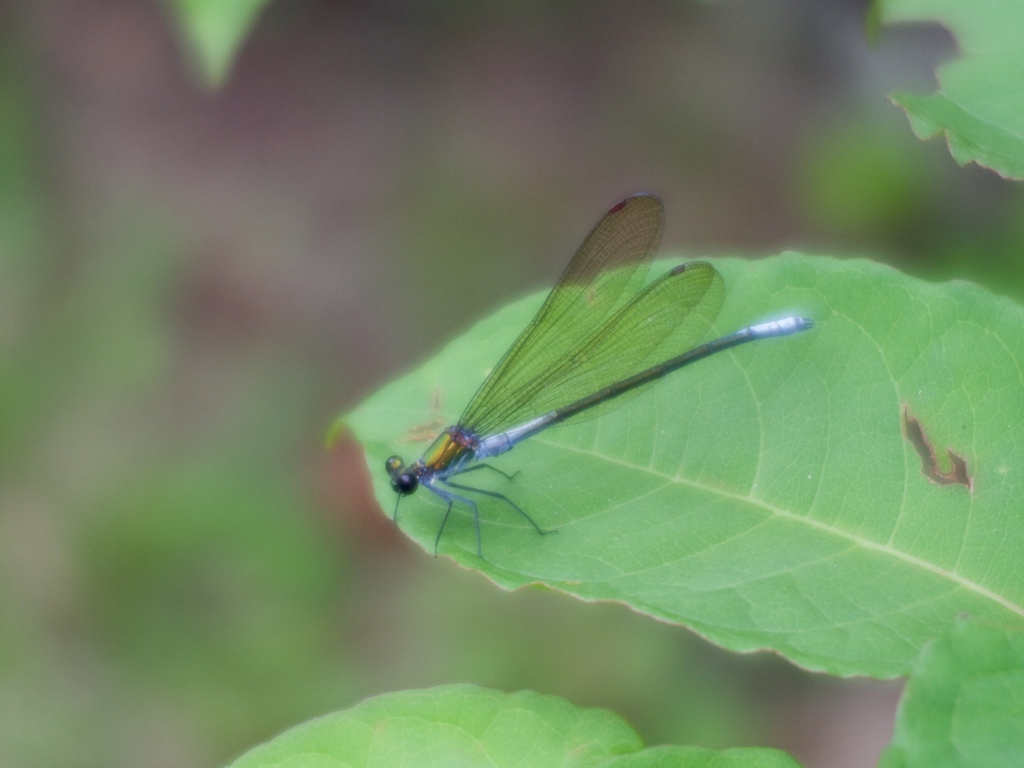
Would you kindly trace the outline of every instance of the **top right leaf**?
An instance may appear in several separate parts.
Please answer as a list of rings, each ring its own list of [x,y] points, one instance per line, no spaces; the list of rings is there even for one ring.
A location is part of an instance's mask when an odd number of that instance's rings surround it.
[[[940,67],[937,73],[940,89],[928,97],[907,93],[893,94],[892,101],[906,110],[915,134],[922,140],[944,131],[952,156],[961,164],[975,162],[1005,177],[1018,180],[1024,178],[1024,3],[1019,0],[992,0],[983,4],[972,0],[879,0],[876,9],[882,23],[937,21],[952,31],[962,57]]]

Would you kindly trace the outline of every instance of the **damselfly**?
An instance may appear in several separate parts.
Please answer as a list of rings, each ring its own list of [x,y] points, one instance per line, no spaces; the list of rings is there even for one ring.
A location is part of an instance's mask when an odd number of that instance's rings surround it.
[[[593,228],[538,312],[476,392],[457,423],[443,431],[421,457],[408,466],[398,455],[388,458],[385,466],[397,495],[393,519],[397,522],[398,502],[422,485],[448,504],[435,540],[435,553],[455,501],[466,504],[473,511],[478,555],[482,557],[478,503],[465,494],[478,494],[505,502],[542,534],[546,533],[524,510],[503,494],[454,482],[454,478],[484,468],[501,471],[481,461],[503,454],[525,439],[556,424],[596,415],[620,404],[673,371],[714,354],[754,340],[789,335],[812,328],[812,320],[794,316],[754,325],[695,347],[713,323],[724,301],[724,283],[718,272],[707,262],[692,262],[673,269],[645,286],[649,264],[660,242],[664,219],[662,201],[653,194],[636,194],[614,205]]]

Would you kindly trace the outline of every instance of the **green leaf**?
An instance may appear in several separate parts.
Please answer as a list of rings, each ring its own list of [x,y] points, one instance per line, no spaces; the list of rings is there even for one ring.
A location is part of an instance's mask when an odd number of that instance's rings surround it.
[[[217,87],[225,81],[238,50],[263,7],[267,4],[268,0],[169,0],[170,7],[177,21],[185,43],[206,84],[211,87]]]
[[[676,766],[688,768],[788,768],[797,764],[783,753],[766,749],[738,749],[721,752],[692,747],[661,747],[645,750],[637,734],[617,716],[604,710],[580,708],[560,698],[527,691],[510,694],[469,685],[454,685],[424,690],[393,693],[366,700],[355,707],[308,722],[245,754],[231,768],[264,768],[289,766],[347,768],[402,765],[457,766],[579,766],[617,768]]]
[[[992,768],[1019,766],[1024,755],[1024,632],[1000,629],[964,619],[957,621],[952,631],[929,644],[922,654],[909,681],[900,704],[893,743],[885,755],[883,764],[889,768],[900,766],[930,768],[934,766]]]
[[[956,39],[962,58],[941,67],[937,73],[941,89],[929,97],[903,93],[893,95],[893,101],[907,111],[914,131],[922,140],[944,131],[952,154],[959,163],[975,162],[1009,178],[1024,179],[1024,47],[1020,43],[1024,25],[1024,4],[1017,2],[980,3],[961,0],[879,0],[881,18],[886,23],[936,21],[946,26]]]
[[[1000,623],[1021,623],[1024,610],[1024,517],[1021,513],[1024,422],[1024,311],[964,281],[933,286],[869,261],[838,261],[792,254],[756,262],[716,260],[727,283],[726,304],[714,331],[720,334],[765,319],[795,312],[815,319],[817,327],[798,336],[762,341],[729,351],[671,375],[649,391],[595,420],[546,430],[492,462],[514,478],[478,471],[468,483],[506,494],[556,535],[540,537],[513,509],[489,498],[480,502],[484,558],[477,558],[472,515],[456,505],[440,543],[440,552],[508,589],[539,583],[584,599],[618,601],[661,620],[681,624],[734,651],[772,649],[801,665],[842,675],[905,675],[927,640],[943,631],[960,611]],[[390,516],[396,502],[383,463],[390,453],[419,454],[425,436],[454,421],[474,390],[543,299],[539,293],[483,321],[413,373],[389,385],[344,419],[363,444],[383,511]],[[964,458],[974,490],[957,483],[939,485],[924,474],[918,449],[902,435],[903,408],[909,409],[938,458],[932,475],[948,472],[947,446]],[[399,526],[431,553],[445,505],[423,489],[400,505]]]

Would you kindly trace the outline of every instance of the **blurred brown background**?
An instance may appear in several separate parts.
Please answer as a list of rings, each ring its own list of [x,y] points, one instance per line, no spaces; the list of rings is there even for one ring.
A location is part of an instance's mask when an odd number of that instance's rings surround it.
[[[357,447],[322,447],[328,424],[379,386],[425,359],[474,320],[554,278],[600,213],[627,193],[647,189],[664,196],[669,218],[664,251],[767,254],[788,247],[880,257],[926,278],[967,277],[1019,297],[1020,197],[1011,185],[978,168],[956,168],[941,140],[920,143],[884,94],[896,89],[933,90],[933,68],[955,54],[949,34],[936,27],[886,29],[873,49],[863,36],[865,1],[667,2],[377,3],[277,0],[263,13],[222,91],[204,90],[181,49],[170,14],[157,1],[0,2],[0,766],[195,766],[220,764],[290,725],[385,691],[459,681],[557,694],[622,714],[650,742],[778,746],[812,766],[870,766],[888,740],[899,684],[839,681],[801,672],[772,657],[727,655],[682,629],[653,623],[616,606],[584,604],[538,591],[509,594],[418,550],[396,532],[371,497]]]

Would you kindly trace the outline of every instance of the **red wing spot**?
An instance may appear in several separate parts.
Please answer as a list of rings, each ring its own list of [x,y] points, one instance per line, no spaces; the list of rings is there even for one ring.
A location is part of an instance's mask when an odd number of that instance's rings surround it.
[[[447,425],[446,421],[436,415],[435,418],[428,422],[409,428],[404,436],[395,442],[401,443],[420,443],[433,441]],[[432,394],[431,407],[435,414],[441,409],[441,391],[436,387]]]
[[[608,214],[613,214],[618,212],[625,208],[629,199],[627,199],[619,202],[613,206],[609,209]]]
[[[947,447],[947,452],[951,468],[947,473],[938,466],[934,448],[926,436],[919,420],[910,414],[908,407],[904,405],[902,421],[903,433],[906,438],[914,447],[922,461],[922,474],[938,485],[958,484],[966,486],[969,490],[973,492],[973,479],[968,472],[966,459]]]
[[[397,443],[420,443],[432,441],[438,436],[446,425],[445,421],[438,417],[430,422],[422,424],[409,428],[404,436],[396,440]]]

